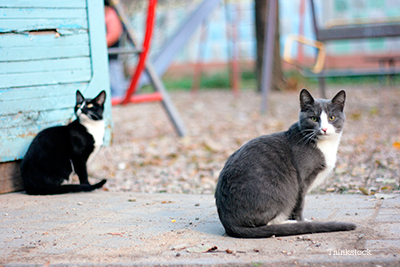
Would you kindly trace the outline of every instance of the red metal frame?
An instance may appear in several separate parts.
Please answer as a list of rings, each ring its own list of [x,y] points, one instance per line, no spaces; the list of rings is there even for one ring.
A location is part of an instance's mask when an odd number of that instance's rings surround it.
[[[129,98],[127,103],[134,103],[149,102],[162,101],[163,99],[162,95],[158,92],[153,92],[155,93],[141,94],[134,95]],[[117,98],[112,98],[112,105],[114,105],[125,104],[121,101],[125,101],[125,99]]]
[[[119,98],[112,98],[112,105],[135,103],[154,101],[159,101],[163,100],[162,95],[158,92],[147,94],[134,95],[135,92],[138,85],[139,79],[142,73],[145,68],[145,64],[149,50],[155,22],[155,11],[157,0],[149,0],[148,11],[146,25],[146,30],[142,48],[139,54],[139,60],[136,68],[131,80],[130,86],[129,86],[123,99]]]

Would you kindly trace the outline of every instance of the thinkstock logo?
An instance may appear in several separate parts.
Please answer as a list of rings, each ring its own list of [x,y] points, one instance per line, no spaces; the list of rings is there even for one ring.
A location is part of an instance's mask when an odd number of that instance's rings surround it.
[[[372,255],[370,250],[369,249],[363,250],[354,249],[350,250],[346,249],[338,249],[334,250],[328,250],[329,255],[336,256],[368,256]]]

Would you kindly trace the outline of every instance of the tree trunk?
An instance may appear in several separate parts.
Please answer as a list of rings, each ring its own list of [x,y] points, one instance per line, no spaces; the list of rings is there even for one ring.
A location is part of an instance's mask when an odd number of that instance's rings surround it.
[[[269,5],[269,0],[255,0],[255,24],[257,49],[256,70],[256,74],[258,89],[258,91],[261,91],[261,80],[263,61],[264,43],[265,29],[267,25],[267,20],[268,12],[267,8]],[[279,35],[279,5],[277,5],[277,16],[276,31],[274,43],[274,57],[273,62],[272,85],[272,90],[280,90],[284,89],[285,85],[283,78],[283,74],[281,60],[280,52]]]

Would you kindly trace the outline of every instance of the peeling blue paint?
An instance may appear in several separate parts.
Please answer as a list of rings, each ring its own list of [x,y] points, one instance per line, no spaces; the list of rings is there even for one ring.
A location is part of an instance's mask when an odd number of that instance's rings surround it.
[[[38,132],[48,127],[66,124],[75,118],[73,112],[76,90],[80,90],[87,97],[93,97],[104,89],[110,95],[105,34],[103,6],[97,1],[78,0],[62,1],[34,1],[26,0],[16,1],[0,0],[0,13],[4,18],[0,22],[0,59],[0,162],[13,161],[23,157],[31,141]],[[105,114],[107,128],[105,144],[110,143],[111,135],[111,101],[107,98]]]

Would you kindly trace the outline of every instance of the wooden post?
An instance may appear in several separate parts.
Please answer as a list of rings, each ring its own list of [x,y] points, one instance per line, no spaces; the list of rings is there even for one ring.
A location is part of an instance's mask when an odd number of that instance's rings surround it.
[[[269,0],[268,10],[267,15],[268,13],[268,22],[265,33],[264,38],[266,38],[266,41],[264,41],[263,62],[262,75],[261,85],[262,93],[261,112],[265,113],[267,109],[267,99],[269,90],[271,86],[274,56],[274,50],[276,23],[276,16],[278,15],[276,11],[277,7],[277,0]]]

